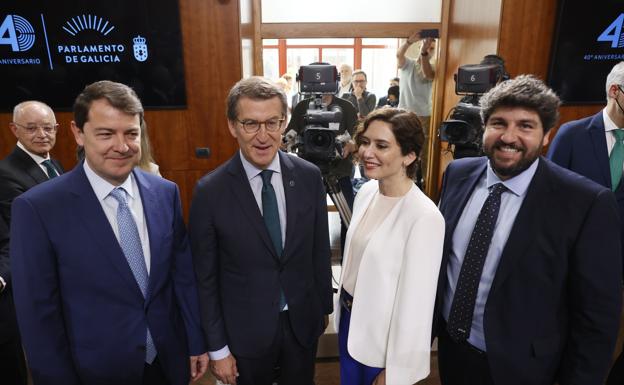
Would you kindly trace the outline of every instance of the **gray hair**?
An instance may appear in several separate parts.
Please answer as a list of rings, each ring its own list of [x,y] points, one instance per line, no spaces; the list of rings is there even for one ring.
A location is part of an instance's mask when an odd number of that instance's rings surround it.
[[[609,99],[608,95],[610,87],[613,85],[624,85],[624,61],[621,61],[614,66],[608,75],[606,79],[606,86],[605,84],[606,92],[606,96],[607,100]]]
[[[241,80],[232,87],[226,100],[227,116],[228,120],[232,122],[238,118],[238,108],[239,100],[244,97],[254,100],[268,100],[277,97],[281,103],[283,116],[286,117],[288,109],[287,98],[285,92],[274,83],[265,78],[258,76],[252,76]]]

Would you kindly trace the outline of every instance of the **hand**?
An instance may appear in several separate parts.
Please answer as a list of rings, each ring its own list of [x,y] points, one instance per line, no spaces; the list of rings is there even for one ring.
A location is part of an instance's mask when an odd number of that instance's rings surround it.
[[[421,53],[426,53],[428,54],[431,46],[435,40],[434,38],[429,37],[424,39],[423,44],[421,48]]]
[[[421,39],[420,34],[420,30],[413,33],[407,38],[407,42],[408,44],[412,44]]]
[[[364,91],[364,88],[359,85],[354,85],[353,92],[353,94],[357,99],[361,99]]]
[[[384,368],[378,375],[373,382],[372,385],[386,385],[386,371]]]
[[[342,154],[343,158],[346,158],[352,153],[356,150],[356,146],[352,139],[350,140],[343,145],[343,150]]]
[[[190,356],[190,362],[191,382],[195,381],[202,377],[206,372],[208,367],[209,359],[207,352],[197,356]]]
[[[210,360],[210,369],[212,373],[217,379],[226,384],[232,385],[236,385],[236,379],[238,375],[235,358],[231,354],[226,357],[220,360]]]

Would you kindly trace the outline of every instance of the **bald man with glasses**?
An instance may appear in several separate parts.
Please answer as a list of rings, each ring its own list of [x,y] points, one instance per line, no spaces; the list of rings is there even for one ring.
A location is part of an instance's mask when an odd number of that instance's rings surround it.
[[[64,172],[61,164],[49,155],[55,143],[58,126],[54,113],[47,104],[37,101],[26,101],[15,106],[13,113],[13,121],[8,125],[17,139],[17,144],[13,151],[0,161],[0,375],[6,383],[22,385],[26,383],[27,377],[13,305],[9,256],[9,229],[11,206],[14,198],[34,186],[57,176]]]

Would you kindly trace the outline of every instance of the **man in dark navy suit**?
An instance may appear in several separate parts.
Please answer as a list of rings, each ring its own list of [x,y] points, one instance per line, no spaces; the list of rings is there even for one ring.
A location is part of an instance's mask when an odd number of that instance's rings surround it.
[[[542,81],[530,76],[523,75],[501,83],[481,98],[482,117],[484,122],[483,146],[486,157],[460,159],[451,163],[445,173],[440,208],[447,222],[444,254],[438,290],[437,332],[439,339],[439,368],[443,385],[573,385],[601,385],[606,376],[616,340],[622,299],[620,226],[615,198],[608,189],[540,157],[543,146],[548,142],[547,132],[554,126],[558,117],[559,98]]]
[[[60,175],[63,171],[61,164],[49,155],[55,144],[58,126],[54,113],[50,107],[40,101],[27,101],[14,106],[13,121],[8,125],[17,139],[16,148],[0,162],[0,376],[8,383],[21,385],[26,384],[27,374],[16,321],[12,295],[11,274],[9,256],[9,234],[10,214],[12,202],[17,196],[38,184]]]
[[[624,96],[624,62],[620,62],[613,67],[606,80],[606,87],[607,105],[595,115],[563,124],[558,131],[549,149],[547,156],[554,162],[588,178],[612,190],[615,194],[617,199],[620,217],[624,220],[624,183],[621,182],[624,163]],[[608,385],[624,384],[624,352],[618,356],[607,381]],[[624,226],[621,226],[622,239],[624,243]]]
[[[240,149],[232,158],[199,181],[191,206],[189,230],[198,283],[202,322],[211,358],[211,370],[223,383],[243,385],[271,385],[275,376],[275,369],[279,367],[280,385],[312,385],[317,341],[327,325],[327,315],[332,312],[332,298],[326,196],[319,169],[311,163],[279,151],[287,112],[286,95],[276,85],[258,76],[240,81],[232,88],[227,99],[228,132],[238,141]]]
[[[101,81],[87,86],[75,101],[72,131],[78,144],[84,147],[85,159],[69,172],[31,189],[15,199],[12,209],[10,250],[17,317],[34,384],[40,385],[109,385],[186,385],[206,372],[208,363],[199,322],[199,306],[190,250],[182,217],[179,193],[176,184],[136,168],[141,154],[140,141],[144,113],[141,103],[132,89],[120,83]]]

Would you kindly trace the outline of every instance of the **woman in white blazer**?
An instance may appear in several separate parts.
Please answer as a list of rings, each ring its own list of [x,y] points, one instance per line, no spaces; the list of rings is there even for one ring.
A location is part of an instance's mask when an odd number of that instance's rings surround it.
[[[413,182],[417,166],[417,160],[424,141],[423,131],[416,114],[399,109],[383,108],[369,114],[356,136],[359,160],[369,180],[359,191],[355,200],[352,219],[347,235],[340,286],[340,295],[335,305],[335,317],[339,340],[342,385],[410,385],[426,377],[430,371],[430,355],[432,320],[438,274],[441,261],[444,236],[444,220],[436,206]]]

